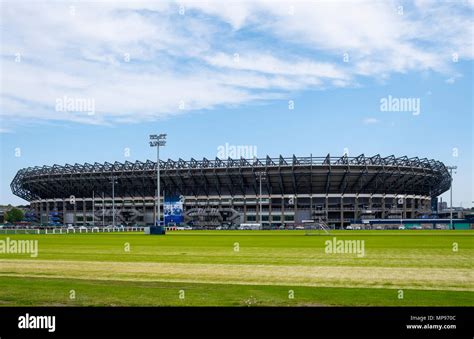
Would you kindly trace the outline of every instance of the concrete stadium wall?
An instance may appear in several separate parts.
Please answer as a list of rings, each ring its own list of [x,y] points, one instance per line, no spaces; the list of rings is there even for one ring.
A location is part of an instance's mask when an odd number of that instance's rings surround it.
[[[324,221],[330,225],[341,227],[349,225],[352,220],[362,218],[366,219],[377,218],[415,218],[420,215],[431,213],[431,198],[426,196],[369,194],[349,195],[328,194],[315,194],[311,195],[262,195],[262,212],[260,209],[258,196],[201,196],[184,197],[184,210],[185,214],[191,210],[198,211],[197,215],[186,218],[189,223],[192,219],[195,223],[210,226],[216,226],[226,221],[225,215],[229,214],[233,224],[239,224],[249,222],[259,222],[261,215],[264,224],[279,226],[285,224],[299,224],[303,220],[311,219]],[[58,212],[62,217],[63,223],[78,225],[108,225],[112,223],[112,198],[76,198],[73,205],[69,199],[53,199],[33,201],[30,206],[38,216],[42,215],[40,223],[46,223],[48,214],[53,211]],[[116,217],[116,224],[137,225],[149,225],[154,223],[156,213],[154,197],[117,197],[115,201]]]

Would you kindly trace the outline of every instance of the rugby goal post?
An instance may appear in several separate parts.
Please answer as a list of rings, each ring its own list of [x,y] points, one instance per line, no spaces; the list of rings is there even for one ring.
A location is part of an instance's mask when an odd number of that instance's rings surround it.
[[[314,220],[302,220],[303,225],[304,223],[305,235],[319,235],[323,234],[324,235],[328,235],[330,234],[330,230],[328,225],[324,222],[320,220],[315,222]]]

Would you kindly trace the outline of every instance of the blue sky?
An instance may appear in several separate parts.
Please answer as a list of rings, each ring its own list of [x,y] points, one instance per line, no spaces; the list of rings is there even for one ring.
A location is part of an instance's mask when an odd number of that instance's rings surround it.
[[[286,2],[242,1],[228,5],[217,2],[142,2],[138,4],[102,2],[63,4],[55,2],[36,4],[7,1],[2,7],[1,96],[1,158],[0,203],[23,203],[11,194],[9,185],[17,170],[29,166],[74,163],[155,159],[147,143],[149,133],[168,133],[168,144],[162,151],[162,158],[215,158],[219,146],[226,144],[256,146],[258,156],[327,155],[341,156],[347,149],[350,156],[374,154],[433,158],[458,167],[454,188],[454,205],[472,206],[473,194],[473,62],[473,2],[422,2]],[[390,96],[394,98],[420,100],[420,113],[381,110],[381,100]],[[66,98],[91,100],[94,104],[93,115],[74,105],[69,111],[58,109],[57,102]],[[289,101],[293,101],[294,109],[289,109]]]

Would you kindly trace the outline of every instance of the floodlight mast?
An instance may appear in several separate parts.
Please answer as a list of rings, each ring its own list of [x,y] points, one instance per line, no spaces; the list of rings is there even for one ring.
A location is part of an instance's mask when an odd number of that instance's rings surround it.
[[[150,139],[149,143],[150,147],[156,147],[157,149],[157,176],[156,174],[157,190],[156,207],[155,209],[156,213],[155,222],[155,226],[157,226],[161,224],[161,220],[160,197],[160,169],[159,150],[160,146],[165,146],[166,144],[166,138],[167,134],[154,134],[149,136]]]
[[[453,229],[453,214],[452,197],[453,177],[453,170],[457,170],[457,166],[448,166],[446,167],[450,172],[450,229]]]

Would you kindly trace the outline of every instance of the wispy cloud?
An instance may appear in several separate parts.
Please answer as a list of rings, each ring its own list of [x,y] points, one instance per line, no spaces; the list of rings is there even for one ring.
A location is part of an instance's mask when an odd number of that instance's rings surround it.
[[[368,117],[363,120],[364,125],[365,124],[368,125],[375,124],[376,124],[380,121],[377,119],[372,117]]]
[[[13,131],[0,127],[0,134],[9,133],[10,133]]]
[[[473,58],[473,3],[443,3],[418,1],[413,5],[407,3],[401,14],[398,2],[302,2],[292,3],[260,1],[227,3],[215,1],[154,2],[148,1],[135,3],[106,1],[79,3],[5,1],[2,6],[2,37],[1,65],[3,71],[1,91],[1,114],[6,126],[32,120],[58,120],[97,124],[152,120],[189,111],[268,100],[281,97],[292,91],[333,87],[355,86],[363,78],[388,77],[393,74],[428,70],[445,74],[448,79],[458,77],[452,59],[469,60]],[[56,112],[54,104],[56,99],[65,96],[95,99],[95,115],[70,112]]]

